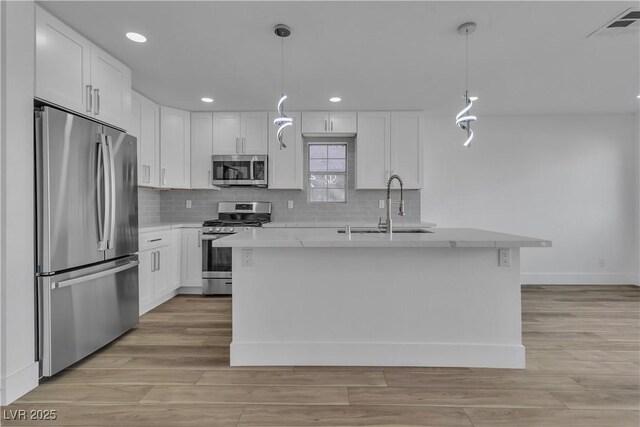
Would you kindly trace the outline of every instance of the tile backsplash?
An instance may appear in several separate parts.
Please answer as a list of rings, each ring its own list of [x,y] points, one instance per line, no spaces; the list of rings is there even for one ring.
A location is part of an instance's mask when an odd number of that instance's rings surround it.
[[[207,219],[217,219],[217,204],[221,201],[272,201],[272,221],[283,222],[366,222],[377,223],[378,218],[385,215],[385,209],[379,208],[379,200],[386,200],[386,190],[355,190],[355,161],[354,144],[352,140],[347,140],[348,152],[347,181],[347,203],[309,203],[305,184],[305,190],[278,190],[240,187],[224,188],[220,190],[159,190],[139,188],[139,219],[140,225],[162,222],[201,222]],[[404,190],[406,217],[397,216],[397,206],[392,207],[393,220],[397,223],[413,223],[420,222],[420,190]],[[399,200],[399,192],[395,182],[392,192],[392,201]],[[192,208],[186,208],[187,200],[191,200]],[[293,201],[293,209],[288,209],[288,201]],[[308,143],[305,143],[305,160],[307,157]],[[308,168],[305,161],[305,177]],[[333,139],[329,142],[344,142]]]

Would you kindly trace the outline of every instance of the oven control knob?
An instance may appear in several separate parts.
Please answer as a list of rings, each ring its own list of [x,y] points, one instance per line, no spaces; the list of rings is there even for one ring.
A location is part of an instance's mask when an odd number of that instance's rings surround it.
[[[221,230],[221,228],[220,227],[216,227],[215,231],[218,232],[222,231]]]
[[[213,227],[209,227],[208,231],[211,232],[215,231],[214,230],[214,228]]]
[[[232,226],[229,230],[230,232],[234,232],[234,228]]]

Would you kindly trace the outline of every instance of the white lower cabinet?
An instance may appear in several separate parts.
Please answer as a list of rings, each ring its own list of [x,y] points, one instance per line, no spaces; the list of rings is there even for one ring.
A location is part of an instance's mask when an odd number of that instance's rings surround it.
[[[139,311],[141,315],[174,296],[179,285],[180,278],[179,259],[180,248],[179,243],[180,229],[166,231],[139,233]]]
[[[200,288],[202,283],[202,248],[201,233],[200,229],[182,229],[181,246],[181,286],[186,287],[195,287]]]

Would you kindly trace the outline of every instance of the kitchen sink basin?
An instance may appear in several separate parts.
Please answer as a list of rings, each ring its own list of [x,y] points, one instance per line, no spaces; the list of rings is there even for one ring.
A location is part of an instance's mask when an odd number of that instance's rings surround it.
[[[412,233],[419,234],[428,233],[432,233],[434,232],[423,229],[407,229],[399,228],[397,229],[393,229],[393,234],[403,234]],[[351,232],[353,234],[384,234],[385,232],[384,230],[376,229],[352,229]],[[337,233],[345,233],[345,229],[339,229]]]

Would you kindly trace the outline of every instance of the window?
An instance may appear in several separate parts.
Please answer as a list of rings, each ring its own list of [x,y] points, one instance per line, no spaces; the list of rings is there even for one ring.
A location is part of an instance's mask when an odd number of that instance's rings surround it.
[[[346,144],[309,144],[309,164],[308,187],[308,198],[309,202],[346,202],[347,160],[347,148]]]

